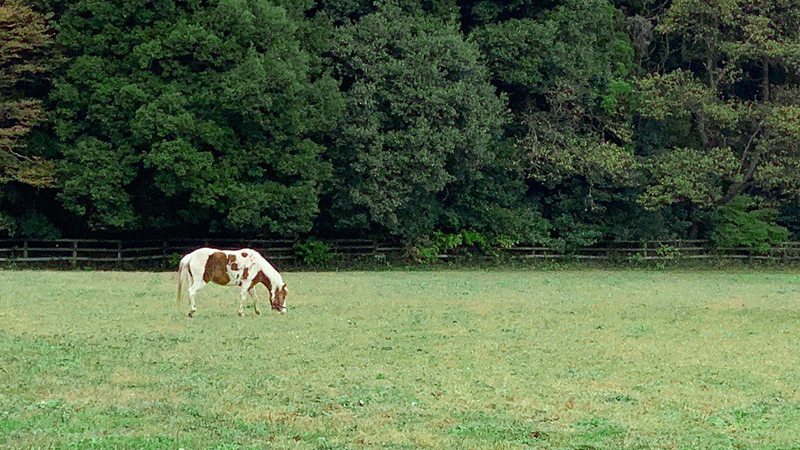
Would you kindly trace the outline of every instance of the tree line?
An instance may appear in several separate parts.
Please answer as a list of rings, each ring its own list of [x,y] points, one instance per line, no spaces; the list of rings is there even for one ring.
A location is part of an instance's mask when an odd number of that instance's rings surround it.
[[[411,244],[466,238],[483,244],[544,243],[568,250],[606,240],[709,238],[720,244],[761,247],[800,235],[800,0],[485,0],[6,0],[0,9],[0,234],[13,237],[108,236],[346,237],[397,238]]]

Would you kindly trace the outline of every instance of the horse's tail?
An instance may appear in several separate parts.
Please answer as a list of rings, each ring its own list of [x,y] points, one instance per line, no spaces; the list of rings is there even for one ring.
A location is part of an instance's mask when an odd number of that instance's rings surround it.
[[[178,308],[180,308],[182,302],[184,287],[184,283],[190,281],[190,277],[189,262],[187,258],[183,258],[179,263],[178,274],[178,281],[177,304]]]

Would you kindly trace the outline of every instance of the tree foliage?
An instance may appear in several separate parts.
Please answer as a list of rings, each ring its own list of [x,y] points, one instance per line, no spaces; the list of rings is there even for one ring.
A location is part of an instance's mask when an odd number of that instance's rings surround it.
[[[73,57],[57,81],[52,99],[55,106],[57,136],[63,144],[62,172],[66,180],[62,194],[65,207],[87,220],[92,228],[116,230],[189,226],[199,229],[288,234],[309,230],[318,211],[317,196],[331,168],[322,160],[322,136],[335,125],[339,101],[337,87],[330,77],[311,68],[311,57],[298,41],[298,25],[283,8],[268,1],[221,0],[217,2],[172,2],[77,0],[61,17],[58,40]]]
[[[741,195],[734,198],[726,205],[719,207],[716,213],[716,225],[712,237],[717,246],[725,248],[738,247],[745,247],[756,251],[765,252],[775,245],[786,241],[790,234],[787,228],[775,223],[778,212],[775,208],[758,207],[754,199],[748,196]]]
[[[47,77],[52,69],[55,57],[50,28],[44,16],[36,12],[19,0],[9,0],[0,5],[0,183],[14,181],[35,186],[47,186],[53,183],[54,169],[53,164],[38,153],[36,148],[29,147],[26,141],[32,129],[44,121],[46,112],[43,107],[41,87],[42,79]]]
[[[634,50],[618,11],[606,0],[578,1],[569,0],[543,11],[532,9],[516,10],[516,17],[505,20],[495,20],[473,30],[469,38],[479,44],[488,60],[494,82],[511,97],[516,119],[507,132],[516,139],[518,150],[526,162],[525,174],[533,183],[533,197],[544,198],[546,216],[552,221],[554,236],[565,246],[591,243],[603,235],[600,213],[608,207],[601,203],[603,198],[611,198],[605,191],[624,188],[633,184],[636,167],[632,142],[632,104],[635,100],[633,60]],[[579,192],[589,193],[588,202],[570,198]]]
[[[796,169],[800,163],[798,100],[797,29],[797,2],[757,3],[736,1],[710,2],[703,0],[675,1],[664,15],[659,29],[681,41],[688,61],[701,61],[703,70],[699,74],[680,69],[665,73],[650,74],[641,79],[642,98],[641,117],[646,121],[652,121],[671,133],[670,140],[655,150],[646,164],[653,176],[641,201],[651,207],[668,205],[687,200],[701,207],[710,208],[726,204],[739,195],[748,191],[769,191],[795,197],[800,186]]]
[[[308,241],[331,236],[399,237],[417,248],[442,248],[444,237],[482,236],[486,242],[541,241],[570,251],[603,239],[711,238],[720,243],[763,249],[790,233],[800,234],[800,0],[757,2],[738,0],[559,0],[540,2],[425,0],[33,0],[7,0],[0,8],[0,221],[0,233],[45,236],[98,233],[179,235],[300,236]]]
[[[340,28],[333,57],[337,75],[346,88],[347,114],[335,136],[335,146],[331,154],[337,182],[333,189],[334,205],[346,226],[368,228],[375,224],[394,234],[411,237],[429,234],[439,227],[459,228],[469,219],[489,221],[487,215],[497,214],[509,204],[506,193],[495,193],[491,186],[497,165],[510,164],[500,150],[499,136],[507,114],[503,99],[495,94],[486,69],[479,61],[480,53],[475,45],[465,41],[454,22],[423,14],[418,10],[407,11],[395,3],[379,3],[377,11],[364,17],[356,24]],[[483,190],[481,202],[470,206],[463,205],[463,198]]]

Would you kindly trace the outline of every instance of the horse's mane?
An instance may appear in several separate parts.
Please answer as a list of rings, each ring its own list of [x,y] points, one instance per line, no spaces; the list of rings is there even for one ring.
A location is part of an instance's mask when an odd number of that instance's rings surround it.
[[[284,284],[283,279],[279,272],[258,252],[253,251],[254,260],[258,263],[259,267],[266,277],[268,277],[273,285],[273,289],[280,289]]]

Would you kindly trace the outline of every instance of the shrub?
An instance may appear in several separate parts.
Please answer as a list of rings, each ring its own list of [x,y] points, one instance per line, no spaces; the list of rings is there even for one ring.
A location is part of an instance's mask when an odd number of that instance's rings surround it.
[[[775,245],[785,241],[790,237],[788,229],[775,223],[778,212],[775,208],[758,208],[755,199],[746,195],[740,195],[731,200],[728,204],[720,207],[716,210],[715,228],[711,237],[717,247],[745,247],[754,251],[765,252]]]
[[[513,246],[517,241],[505,235],[494,236],[488,233],[483,233],[470,230],[463,230],[457,233],[450,233],[434,232],[432,237],[427,237],[419,239],[410,246],[409,252],[413,258],[422,263],[431,263],[437,261],[440,254],[447,252],[465,255],[477,254],[487,256],[499,256],[498,250]]]
[[[302,242],[298,242],[295,248],[296,256],[305,264],[309,266],[323,266],[329,263],[334,256],[331,247],[327,244],[321,241],[312,238]]]

